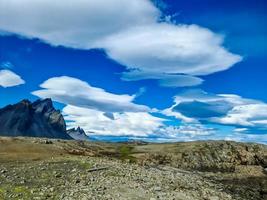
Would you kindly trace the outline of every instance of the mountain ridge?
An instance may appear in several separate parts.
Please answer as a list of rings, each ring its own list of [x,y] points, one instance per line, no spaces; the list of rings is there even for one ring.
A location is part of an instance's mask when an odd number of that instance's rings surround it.
[[[81,127],[77,127],[79,128],[72,128],[67,130],[68,135],[70,135],[73,139],[78,140],[88,140],[88,137],[85,132]]]
[[[48,99],[37,100],[33,102],[25,99],[17,103],[12,105],[8,105],[3,108],[0,108],[0,136],[17,136],[40,137],[54,138],[67,139],[72,139],[67,133],[66,126],[64,118],[59,110],[56,110],[53,106],[52,100],[47,98]]]

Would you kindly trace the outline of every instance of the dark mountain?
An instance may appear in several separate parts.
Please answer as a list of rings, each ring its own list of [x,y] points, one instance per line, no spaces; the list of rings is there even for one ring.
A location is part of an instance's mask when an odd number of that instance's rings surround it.
[[[38,100],[32,103],[28,100],[23,100],[18,103],[13,105],[9,105],[1,109],[0,110],[0,136],[20,136],[39,137],[56,138],[67,139],[71,139],[66,130],[66,125],[63,117],[60,112],[54,108],[51,99],[46,99],[42,100]]]
[[[67,132],[73,139],[78,140],[88,140],[88,136],[87,136],[82,128],[78,127],[77,129],[74,128],[67,130]]]

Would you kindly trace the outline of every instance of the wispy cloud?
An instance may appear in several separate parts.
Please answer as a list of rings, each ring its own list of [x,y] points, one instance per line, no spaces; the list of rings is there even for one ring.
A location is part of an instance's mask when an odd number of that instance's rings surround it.
[[[3,69],[5,70],[0,70],[0,86],[5,88],[7,87],[11,87],[23,84],[25,84],[25,82],[20,76],[9,70]]]
[[[122,80],[129,81],[135,81],[145,79],[152,79],[159,80],[159,84],[162,86],[169,87],[178,87],[193,86],[200,85],[203,81],[203,79],[194,76],[188,75],[174,74],[162,73],[146,72],[135,69],[127,72],[122,73]]]
[[[14,66],[11,62],[7,61],[2,62],[0,63],[0,67],[4,69],[10,69],[14,68]]]

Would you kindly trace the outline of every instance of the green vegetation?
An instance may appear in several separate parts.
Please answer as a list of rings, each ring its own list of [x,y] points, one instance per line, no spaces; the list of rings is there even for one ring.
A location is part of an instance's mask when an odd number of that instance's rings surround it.
[[[79,165],[81,168],[87,170],[85,169],[89,169],[93,167],[92,164],[84,161],[80,161],[79,164]]]
[[[122,145],[118,147],[118,154],[120,159],[126,161],[126,160],[132,163],[136,162],[136,158],[133,155],[133,151],[134,147],[127,145]]]
[[[24,186],[15,186],[13,190],[15,191],[13,192],[21,195],[25,198],[30,196],[30,192],[29,189]]]
[[[0,189],[0,199],[4,199],[5,190],[1,188]]]
[[[12,199],[18,200],[21,199],[31,199],[31,195],[30,191],[27,187],[23,186],[14,185],[10,184],[5,184],[7,185],[1,185],[0,190],[0,200],[8,199],[11,198],[6,195],[8,194],[12,194]]]

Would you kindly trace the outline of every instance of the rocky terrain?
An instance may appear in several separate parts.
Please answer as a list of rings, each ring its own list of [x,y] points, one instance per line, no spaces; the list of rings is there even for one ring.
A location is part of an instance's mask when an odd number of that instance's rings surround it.
[[[38,100],[32,103],[28,100],[23,100],[18,103],[13,105],[9,105],[1,109],[0,110],[0,136],[20,136],[41,137],[52,138],[71,139],[71,137],[67,134],[65,121],[62,115],[59,110],[56,110],[53,106],[51,99],[45,99],[43,100]]]
[[[265,170],[267,157],[267,147],[263,145],[218,141],[163,144],[131,143],[106,143],[33,138],[16,138],[1,137],[0,142],[0,199],[98,199],[144,199],[153,200],[157,199],[204,200],[238,199],[239,200],[252,199],[258,200],[267,199],[267,175]]]

